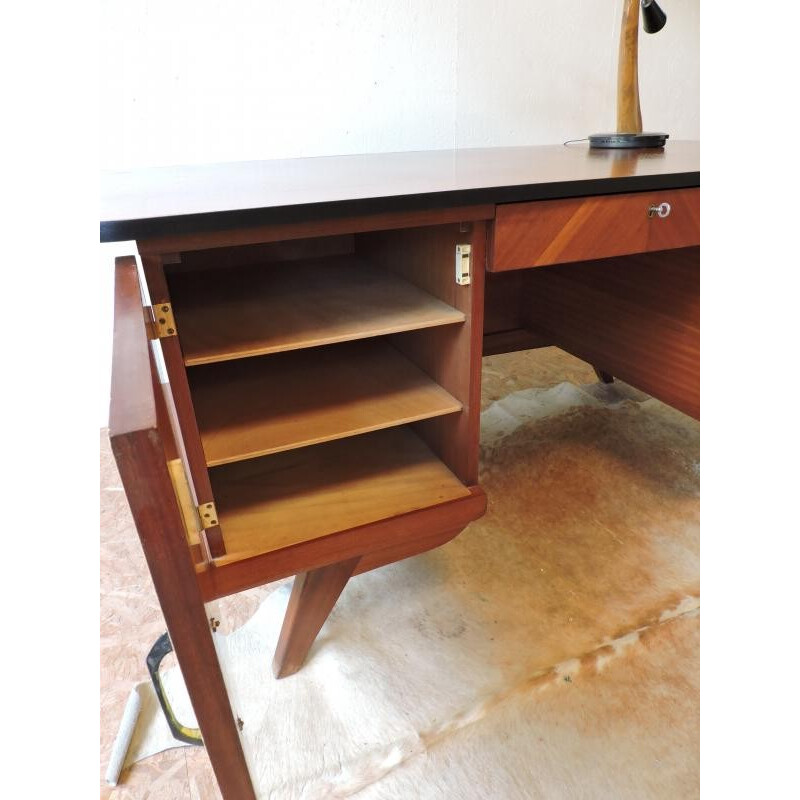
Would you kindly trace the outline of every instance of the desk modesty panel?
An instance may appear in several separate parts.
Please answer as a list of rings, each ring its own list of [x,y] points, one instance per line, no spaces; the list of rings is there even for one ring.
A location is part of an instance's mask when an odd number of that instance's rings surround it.
[[[617,377],[694,416],[699,417],[699,143],[670,141],[664,150],[593,151],[581,145],[382,154],[162,168],[103,176],[100,241],[135,240],[141,267],[133,256],[117,259],[110,439],[172,642],[221,791],[226,798],[254,798],[238,731],[215,653],[205,602],[287,576],[296,576],[273,664],[276,678],[296,672],[350,576],[443,545],[485,512],[487,498],[478,483],[482,355],[554,344],[590,362],[606,380]]]

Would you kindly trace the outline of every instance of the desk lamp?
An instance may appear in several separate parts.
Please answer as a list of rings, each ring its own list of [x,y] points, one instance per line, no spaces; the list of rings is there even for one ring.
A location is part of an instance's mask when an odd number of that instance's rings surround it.
[[[666,15],[655,0],[624,0],[619,50],[617,96],[617,132],[594,134],[588,136],[591,148],[630,148],[663,147],[669,135],[664,133],[642,132],[642,122],[639,97],[638,76],[638,34],[639,8],[641,4],[644,31],[651,34],[661,31],[666,22]]]

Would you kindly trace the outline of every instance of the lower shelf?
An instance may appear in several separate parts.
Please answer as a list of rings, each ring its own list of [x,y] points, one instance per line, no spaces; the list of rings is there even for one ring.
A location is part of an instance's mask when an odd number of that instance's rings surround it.
[[[222,565],[453,500],[470,496],[470,492],[409,427],[399,427],[213,468],[211,472],[212,485],[227,554],[214,562]]]

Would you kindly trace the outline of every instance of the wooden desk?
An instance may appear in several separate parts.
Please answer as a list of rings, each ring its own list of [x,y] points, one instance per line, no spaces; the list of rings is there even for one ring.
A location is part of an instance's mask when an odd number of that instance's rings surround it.
[[[299,669],[316,635],[351,575],[442,545],[484,512],[487,500],[477,481],[481,355],[554,343],[593,364],[605,380],[615,375],[694,416],[699,416],[699,144],[671,141],[665,151],[616,152],[557,146],[322,158],[161,169],[104,177],[101,241],[137,240],[143,285],[133,256],[117,260],[110,434],[113,448],[171,638],[224,797],[253,798],[235,720],[216,656],[204,602],[289,575],[297,575],[273,665],[278,678]]]

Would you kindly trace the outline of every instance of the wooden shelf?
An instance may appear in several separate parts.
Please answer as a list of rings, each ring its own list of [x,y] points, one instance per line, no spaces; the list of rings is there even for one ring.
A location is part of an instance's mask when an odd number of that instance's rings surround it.
[[[382,338],[199,367],[188,370],[194,406],[207,463],[214,466],[323,442],[460,411],[463,405]]]
[[[467,496],[471,493],[408,427],[400,427],[215,468],[211,472],[214,494],[227,554],[216,561],[221,565]]]
[[[286,262],[235,269],[229,268],[174,275],[170,281],[170,291],[186,366],[192,366],[462,322],[464,314],[388,271],[373,269],[352,255],[302,261]]]

